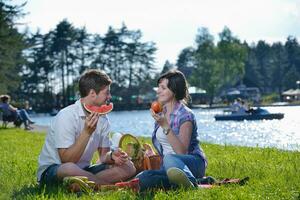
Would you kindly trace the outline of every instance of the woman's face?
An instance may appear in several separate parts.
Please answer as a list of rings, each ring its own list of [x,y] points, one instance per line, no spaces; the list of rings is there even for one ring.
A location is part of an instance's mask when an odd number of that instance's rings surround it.
[[[170,102],[174,100],[174,93],[167,87],[168,83],[168,79],[162,79],[158,86],[157,94],[158,96],[158,101],[163,103],[164,104]]]

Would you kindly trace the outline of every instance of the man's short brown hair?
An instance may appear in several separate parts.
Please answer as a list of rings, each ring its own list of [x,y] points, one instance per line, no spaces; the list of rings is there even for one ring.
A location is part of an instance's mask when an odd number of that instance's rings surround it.
[[[101,90],[106,86],[110,85],[112,82],[112,81],[107,74],[103,71],[96,69],[92,69],[85,71],[82,75],[79,80],[79,86],[80,96],[82,97],[86,97],[89,93],[91,89],[96,90],[94,91],[98,94],[100,90]]]

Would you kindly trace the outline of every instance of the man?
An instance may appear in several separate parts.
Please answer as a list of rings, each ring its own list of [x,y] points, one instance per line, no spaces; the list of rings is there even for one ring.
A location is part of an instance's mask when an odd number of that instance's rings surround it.
[[[110,184],[125,180],[133,176],[136,170],[133,164],[128,158],[127,154],[119,149],[114,151],[110,151],[110,143],[109,138],[110,124],[106,115],[100,115],[96,113],[87,113],[83,107],[83,104],[99,106],[103,105],[111,98],[110,89],[111,79],[103,71],[97,70],[89,70],[82,75],[79,81],[79,87],[81,98],[73,104],[61,110],[52,121],[47,137],[39,158],[39,166],[37,174],[39,183],[48,185],[60,182],[64,177],[73,176],[84,176],[99,185]],[[102,164],[90,165],[93,155],[97,150]]]

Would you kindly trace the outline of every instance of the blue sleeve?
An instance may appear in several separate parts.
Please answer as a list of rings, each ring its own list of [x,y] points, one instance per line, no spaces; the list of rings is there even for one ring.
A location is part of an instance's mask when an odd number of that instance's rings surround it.
[[[179,122],[179,126],[181,126],[184,122],[189,121],[191,121],[193,123],[195,118],[194,117],[193,113],[189,112],[187,112],[183,114],[180,116]]]

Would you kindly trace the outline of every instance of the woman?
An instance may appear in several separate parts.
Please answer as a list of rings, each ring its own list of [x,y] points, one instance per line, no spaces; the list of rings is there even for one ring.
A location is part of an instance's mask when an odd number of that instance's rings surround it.
[[[25,130],[29,130],[33,128],[29,125],[34,123],[30,118],[26,110],[24,109],[18,109],[11,105],[10,103],[10,99],[11,99],[9,95],[1,95],[0,99],[1,99],[0,107],[2,110],[3,114],[7,115],[5,116],[11,116],[15,122],[19,117],[24,124],[25,128]]]
[[[173,186],[193,187],[197,187],[197,183],[196,179],[204,176],[207,163],[204,152],[202,150],[199,145],[196,120],[192,111],[185,105],[189,97],[187,82],[183,73],[177,70],[171,70],[160,77],[157,82],[158,86],[157,94],[158,96],[158,101],[163,104],[163,112],[157,114],[151,109],[151,114],[155,121],[155,127],[152,136],[152,141],[154,146],[161,157],[162,161],[160,170],[151,170],[142,172],[136,176],[139,178],[141,191],[142,190],[150,189],[160,187],[167,189]]]

